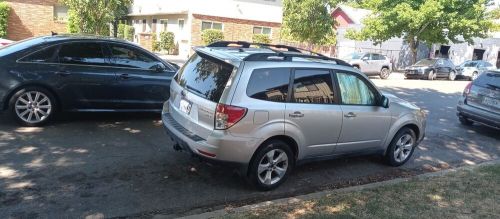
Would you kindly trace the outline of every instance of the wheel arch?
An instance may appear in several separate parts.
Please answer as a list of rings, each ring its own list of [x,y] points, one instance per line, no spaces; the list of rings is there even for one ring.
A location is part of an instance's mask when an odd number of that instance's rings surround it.
[[[394,128],[389,131],[390,135],[389,138],[387,138],[384,144],[385,145],[383,151],[384,151],[383,155],[385,156],[389,147],[391,143],[394,139],[398,132],[404,128],[408,128],[412,130],[415,134],[418,141],[419,137],[420,139],[420,135],[422,131],[420,127],[414,122],[410,121],[406,121],[408,122],[401,124],[396,127],[398,128]]]
[[[13,89],[6,95],[4,103],[3,110],[8,110],[11,104],[11,98],[19,91],[27,87],[39,87],[44,89],[50,92],[52,96],[54,96],[56,103],[57,109],[61,109],[62,108],[62,104],[61,103],[60,98],[56,92],[49,86],[42,83],[25,83],[27,84],[23,84]]]
[[[265,146],[267,142],[274,140],[279,140],[284,142],[289,145],[294,157],[294,162],[297,160],[299,152],[298,145],[297,141],[291,137],[286,135],[276,135],[272,136],[263,141],[256,149],[252,155],[249,164],[253,162],[255,158],[255,156],[260,149]],[[246,175],[250,174],[249,171],[250,169],[248,165],[246,172]]]

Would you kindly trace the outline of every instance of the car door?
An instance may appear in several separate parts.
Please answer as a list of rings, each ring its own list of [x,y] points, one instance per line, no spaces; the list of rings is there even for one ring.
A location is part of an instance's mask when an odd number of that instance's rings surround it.
[[[391,116],[389,109],[379,106],[378,101],[380,95],[373,85],[364,77],[355,73],[347,71],[337,71],[335,74],[338,84],[340,94],[341,107],[343,114],[342,132],[341,132],[335,152],[337,154],[361,153],[371,151],[382,150],[384,141],[390,126]]]
[[[58,77],[66,82],[61,89],[68,91],[62,92],[61,96],[63,103],[74,103],[72,107],[75,110],[85,111],[88,110],[107,110],[114,109],[116,105],[117,92],[114,92],[113,86],[116,80],[116,76],[111,67],[108,60],[104,54],[102,42],[90,41],[80,41],[76,42],[61,43],[57,58],[59,63],[57,73]]]
[[[442,59],[438,59],[435,64],[436,72],[437,77],[448,77],[449,71],[448,67],[445,64],[444,60]]]
[[[342,122],[342,111],[338,103],[338,95],[333,85],[331,71],[327,69],[295,69],[292,73],[293,80],[292,84],[290,100],[286,105],[285,114],[285,134],[291,136],[296,136],[302,142],[298,143],[304,147],[304,152],[303,157],[314,157],[330,155],[333,153],[340,134]]]
[[[369,53],[365,53],[361,58],[360,66],[360,70],[364,73],[368,73],[372,72],[372,68],[370,64],[371,60],[371,54]]]
[[[125,44],[115,43],[108,43],[110,60],[114,68],[113,70],[117,75],[118,80],[115,87],[115,91],[118,92],[119,109],[142,110],[160,110],[164,101],[169,98],[169,89],[170,83],[175,72],[174,68],[158,59],[144,50],[137,47]]]

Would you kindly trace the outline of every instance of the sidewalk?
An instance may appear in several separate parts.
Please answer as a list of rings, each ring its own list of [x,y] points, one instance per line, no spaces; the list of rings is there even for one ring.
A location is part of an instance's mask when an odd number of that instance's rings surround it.
[[[232,209],[226,209],[185,217],[188,218],[300,218],[332,217],[391,218],[458,218],[462,217],[469,218],[500,218],[500,163],[500,159],[473,166],[469,166],[433,173],[424,174],[408,179],[399,179],[330,191],[326,191],[290,198],[281,199]]]

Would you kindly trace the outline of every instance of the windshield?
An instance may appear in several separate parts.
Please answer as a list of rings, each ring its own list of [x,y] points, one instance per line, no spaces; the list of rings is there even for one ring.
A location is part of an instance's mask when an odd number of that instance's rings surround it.
[[[348,55],[343,58],[344,59],[360,59],[362,55],[362,53],[352,53]]]
[[[44,41],[43,38],[38,37],[36,38],[30,38],[20,41],[16,42],[0,48],[0,57],[2,57],[18,51],[26,49],[34,45],[42,43]]]
[[[429,66],[434,65],[434,64],[436,61],[436,59],[423,59],[414,64],[414,66]]]

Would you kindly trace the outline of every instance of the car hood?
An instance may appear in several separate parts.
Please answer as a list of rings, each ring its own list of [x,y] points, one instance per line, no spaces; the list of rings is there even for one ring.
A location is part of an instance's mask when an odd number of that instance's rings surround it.
[[[383,92],[381,93],[389,99],[389,104],[396,104],[408,109],[415,110],[420,110],[421,108],[412,103],[400,98],[395,95],[391,93],[385,92]]]
[[[416,70],[429,68],[432,66],[411,66],[406,68],[408,70]]]

